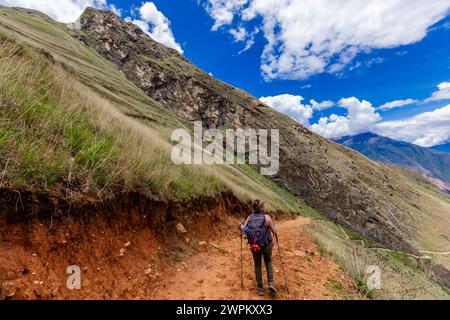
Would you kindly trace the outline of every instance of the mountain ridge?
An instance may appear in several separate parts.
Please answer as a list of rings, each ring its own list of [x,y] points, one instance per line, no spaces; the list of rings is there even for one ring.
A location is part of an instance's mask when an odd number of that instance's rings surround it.
[[[405,142],[399,141],[378,135],[372,132],[368,132],[352,136],[347,136],[336,139],[334,141],[356,150],[369,158],[373,160],[391,164],[400,165],[414,170],[425,176],[434,180],[439,184],[446,184],[445,191],[450,190],[450,154],[445,153],[431,148],[426,148]]]

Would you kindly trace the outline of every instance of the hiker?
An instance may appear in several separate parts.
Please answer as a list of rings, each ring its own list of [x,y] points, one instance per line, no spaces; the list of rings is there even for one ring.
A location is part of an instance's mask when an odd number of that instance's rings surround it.
[[[272,233],[278,241],[277,231],[270,216],[265,211],[264,201],[256,200],[252,204],[253,212],[246,220],[245,224],[240,223],[240,230],[244,232],[247,236],[251,251],[253,255],[256,279],[258,287],[257,292],[259,296],[264,296],[264,289],[262,275],[262,263],[261,259],[263,256],[267,272],[268,286],[272,293],[276,293],[277,291],[275,287],[273,274],[272,257],[273,240]]]

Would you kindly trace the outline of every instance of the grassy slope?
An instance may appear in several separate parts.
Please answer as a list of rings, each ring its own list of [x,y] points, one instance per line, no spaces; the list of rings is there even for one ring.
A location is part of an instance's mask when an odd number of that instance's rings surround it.
[[[37,12],[0,8],[1,51],[0,74],[1,105],[0,114],[0,150],[1,186],[16,188],[27,187],[48,188],[57,183],[79,192],[99,195],[116,190],[142,189],[172,197],[182,198],[200,195],[214,195],[221,191],[230,190],[244,200],[258,197],[266,199],[272,210],[299,211],[305,204],[246,166],[175,166],[170,159],[171,147],[170,134],[174,128],[184,127],[188,124],[168,111],[127,80],[117,68],[72,37],[71,31]]]
[[[381,270],[381,289],[370,291],[365,286],[361,285],[360,289],[374,299],[393,299],[398,300],[423,299],[430,300],[441,299],[450,300],[449,291],[443,288],[434,280],[429,275],[431,263],[429,259],[418,260],[403,253],[387,250],[356,235],[351,232],[325,220],[315,220],[306,230],[317,239],[321,250],[329,253],[339,265],[351,275],[356,283],[362,284],[368,266],[378,266]]]
[[[315,219],[308,230],[317,240],[323,250],[330,253],[337,262],[349,273],[354,277],[356,284],[364,275],[366,268],[371,265],[375,265],[381,267],[382,289],[370,292],[370,296],[375,299],[441,299],[450,300],[450,292],[438,284],[430,275],[433,265],[440,264],[450,269],[450,256],[446,255],[435,254],[428,252],[419,253],[422,258],[418,259],[401,252],[384,249],[383,245],[376,243],[350,230],[331,223],[325,219]],[[450,222],[450,195],[443,193],[417,173],[409,169],[394,166],[411,184],[416,186],[422,200],[420,208],[423,212],[423,220],[417,224],[417,237],[423,250],[442,252],[448,252],[448,241],[439,235],[448,234],[448,226]]]
[[[450,225],[450,195],[442,192],[436,187],[430,183],[420,175],[415,172],[406,169],[400,168],[403,173],[409,180],[413,184],[417,187],[417,189],[422,191],[422,198],[421,207],[425,214],[424,222],[419,227],[418,236],[421,246],[424,251],[432,251],[423,253],[432,257],[434,261],[439,263],[450,269],[450,255],[434,254],[430,252],[450,252],[450,248],[448,244],[450,237],[448,226]],[[443,234],[443,237],[436,236]]]

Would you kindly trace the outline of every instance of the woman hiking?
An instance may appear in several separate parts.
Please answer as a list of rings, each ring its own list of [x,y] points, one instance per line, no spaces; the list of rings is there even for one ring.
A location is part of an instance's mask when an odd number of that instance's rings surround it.
[[[262,272],[262,258],[263,256],[267,272],[268,286],[272,293],[276,293],[277,291],[275,287],[273,273],[272,258],[273,238],[272,233],[278,241],[277,231],[270,216],[266,214],[264,202],[260,200],[256,200],[252,202],[253,212],[246,220],[245,224],[240,223],[240,228],[247,236],[251,251],[253,255],[256,279],[258,287],[257,292],[259,296],[264,296],[264,290]]]

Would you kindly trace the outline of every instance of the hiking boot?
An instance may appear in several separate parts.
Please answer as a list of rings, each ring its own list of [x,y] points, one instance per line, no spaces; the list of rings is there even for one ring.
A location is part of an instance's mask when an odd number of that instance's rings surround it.
[[[258,287],[257,294],[260,296],[264,296],[265,295],[264,290],[264,288],[262,287]]]
[[[270,290],[272,293],[276,293],[278,292],[277,289],[276,289],[273,281],[269,282],[269,286],[268,284]]]

